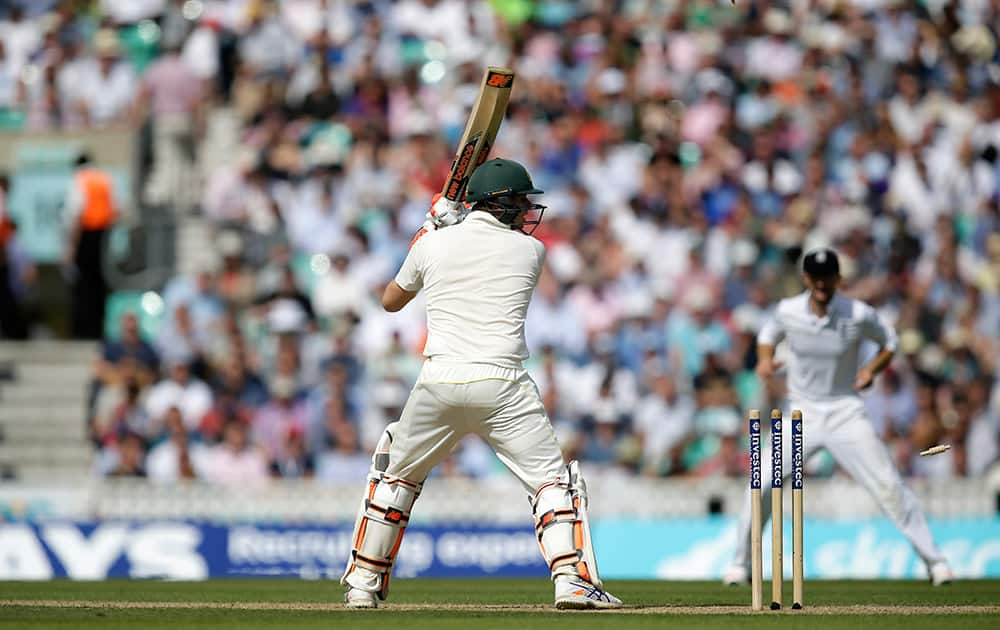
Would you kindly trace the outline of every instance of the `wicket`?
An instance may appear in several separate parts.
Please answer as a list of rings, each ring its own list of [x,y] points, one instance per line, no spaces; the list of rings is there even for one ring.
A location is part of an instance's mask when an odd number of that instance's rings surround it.
[[[802,411],[798,410],[792,410],[792,513],[793,559],[793,609],[802,609],[803,601],[803,493],[804,482],[803,425]]]
[[[750,485],[751,507],[751,575],[752,609],[756,611],[763,609],[762,543],[761,488],[761,453],[760,414],[758,410],[751,410],[749,417]]]
[[[772,521],[772,601],[770,606],[771,610],[777,610],[782,607],[783,561],[782,550],[783,518],[783,505],[782,498],[783,476],[782,426],[782,412],[775,408],[771,413],[771,445],[772,449],[771,486]]]
[[[760,411],[752,408],[749,413],[750,493],[751,501],[751,604],[754,611],[763,610],[763,575],[761,489],[762,484],[761,457]],[[772,610],[779,610],[782,606],[783,566],[783,460],[782,411],[774,408],[771,412],[771,452],[772,564]],[[798,410],[793,410],[791,431],[792,443],[792,513],[793,609],[801,609],[803,601],[803,509],[802,497],[804,482],[803,464],[802,413]]]

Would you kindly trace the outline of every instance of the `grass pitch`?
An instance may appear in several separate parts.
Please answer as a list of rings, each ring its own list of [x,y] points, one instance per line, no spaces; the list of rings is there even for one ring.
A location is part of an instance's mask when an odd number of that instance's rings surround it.
[[[624,611],[592,612],[557,612],[551,607],[552,589],[547,580],[394,580],[391,600],[377,611],[345,611],[341,606],[342,588],[334,582],[244,579],[201,582],[119,581],[91,582],[0,582],[0,628],[171,628],[321,628],[368,629],[403,626],[408,630],[572,628],[586,630],[598,628],[689,628],[731,630],[735,622],[742,630],[761,628],[851,629],[878,623],[879,630],[957,627],[968,629],[1000,627],[1000,581],[963,581],[936,589],[921,581],[806,581],[806,610],[751,613],[748,587],[725,588],[714,582],[612,581],[606,586],[628,604]],[[789,588],[785,595],[786,608],[791,601]]]

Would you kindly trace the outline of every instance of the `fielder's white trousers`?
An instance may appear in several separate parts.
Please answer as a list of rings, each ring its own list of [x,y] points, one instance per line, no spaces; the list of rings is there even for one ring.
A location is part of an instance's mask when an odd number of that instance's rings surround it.
[[[465,435],[473,433],[483,438],[532,496],[544,484],[557,478],[564,465],[562,454],[535,384],[524,369],[486,364],[473,364],[427,359],[404,408],[390,448],[387,473],[421,484],[435,465],[441,462]]]
[[[929,565],[945,559],[933,539],[924,514],[916,496],[904,483],[883,444],[866,415],[861,398],[852,396],[823,402],[790,401],[790,408],[802,410],[803,417],[803,453],[805,460],[822,448],[828,449],[838,465],[869,492],[883,511],[909,540],[920,557]],[[750,496],[748,487],[739,519],[734,564],[750,568]],[[784,489],[787,495],[791,489],[789,479],[792,464],[790,412],[786,409],[782,426]],[[770,488],[771,480],[770,451],[762,456],[762,525],[766,524],[771,514]],[[768,414],[762,412],[761,425],[769,426]]]

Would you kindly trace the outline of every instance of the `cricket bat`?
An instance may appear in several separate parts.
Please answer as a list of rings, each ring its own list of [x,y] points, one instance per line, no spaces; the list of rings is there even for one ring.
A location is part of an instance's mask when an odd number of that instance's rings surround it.
[[[469,178],[474,170],[486,160],[490,152],[506,111],[515,75],[511,69],[490,66],[486,69],[477,98],[473,106],[441,195],[452,201],[459,201],[463,199]]]

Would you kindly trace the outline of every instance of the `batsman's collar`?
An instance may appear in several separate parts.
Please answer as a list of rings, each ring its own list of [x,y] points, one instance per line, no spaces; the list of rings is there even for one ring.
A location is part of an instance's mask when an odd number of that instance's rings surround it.
[[[480,221],[506,229],[510,229],[510,226],[503,223],[492,214],[483,210],[477,210],[469,213],[464,222],[475,221]]]

